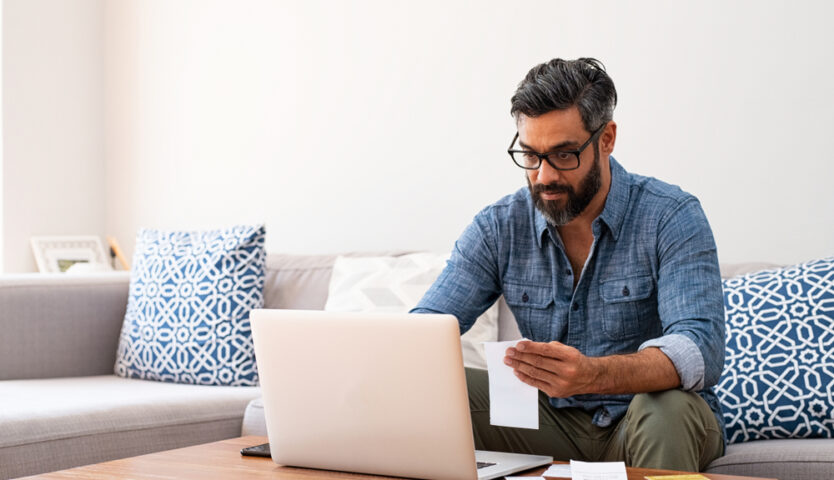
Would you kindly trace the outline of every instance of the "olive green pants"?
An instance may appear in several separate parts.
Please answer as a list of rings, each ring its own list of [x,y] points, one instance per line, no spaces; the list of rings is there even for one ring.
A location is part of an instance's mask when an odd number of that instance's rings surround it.
[[[723,454],[723,441],[716,418],[705,401],[698,394],[675,390],[635,395],[624,418],[608,427],[602,428],[591,424],[592,414],[577,408],[552,408],[545,393],[539,392],[539,410],[540,426],[538,430],[490,426],[488,380],[487,371],[467,368],[466,375],[476,449],[548,455],[557,460],[606,461],[624,461],[627,466],[688,471],[701,471],[714,459]]]

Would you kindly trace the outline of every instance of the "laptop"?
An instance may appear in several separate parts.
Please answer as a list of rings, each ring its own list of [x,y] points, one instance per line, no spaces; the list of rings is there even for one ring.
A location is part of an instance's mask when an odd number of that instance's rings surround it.
[[[551,463],[552,457],[494,452],[475,451],[457,319],[452,315],[355,313],[261,309],[251,311],[250,318],[262,392],[269,445],[273,460],[280,465],[412,478],[461,480],[490,479]]]

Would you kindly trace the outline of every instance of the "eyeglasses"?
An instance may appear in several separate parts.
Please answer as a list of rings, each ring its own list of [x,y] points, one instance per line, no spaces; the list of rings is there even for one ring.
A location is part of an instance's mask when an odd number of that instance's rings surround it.
[[[597,138],[607,124],[605,121],[600,127],[595,130],[587,141],[576,150],[558,150],[541,154],[530,150],[514,150],[513,148],[520,134],[516,133],[508,151],[514,163],[522,169],[531,170],[536,170],[540,168],[542,161],[546,161],[552,167],[557,170],[570,170],[577,169],[580,164],[580,155],[589,144]]]

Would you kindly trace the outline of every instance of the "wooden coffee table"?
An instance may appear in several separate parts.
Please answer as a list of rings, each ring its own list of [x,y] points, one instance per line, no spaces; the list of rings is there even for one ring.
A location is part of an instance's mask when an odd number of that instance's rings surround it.
[[[242,456],[239,452],[241,448],[267,442],[266,437],[248,436],[211,443],[90,465],[29,477],[41,479],[79,479],[100,480],[116,478],[127,478],[140,480],[187,479],[227,480],[240,478],[294,480],[339,479],[357,479],[380,480],[395,478],[278,466],[268,458]],[[634,468],[627,468],[628,480],[643,480],[645,475],[674,474],[683,472]],[[701,474],[712,480],[763,480],[759,478],[713,474]],[[522,474],[532,476],[540,475],[546,469],[542,467]]]

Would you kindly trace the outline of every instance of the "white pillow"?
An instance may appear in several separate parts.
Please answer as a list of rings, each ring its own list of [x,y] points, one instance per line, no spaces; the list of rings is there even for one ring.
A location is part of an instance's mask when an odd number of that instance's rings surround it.
[[[328,298],[324,309],[328,311],[349,312],[382,312],[405,313],[413,309],[444,268],[448,255],[440,255],[432,253],[417,253],[394,257],[338,257],[335,262],[329,288]],[[464,363],[467,367],[486,369],[486,364],[482,342],[498,340],[498,307],[497,302],[477,319],[475,324],[461,338]]]

